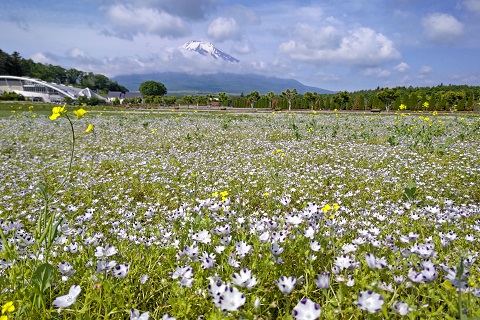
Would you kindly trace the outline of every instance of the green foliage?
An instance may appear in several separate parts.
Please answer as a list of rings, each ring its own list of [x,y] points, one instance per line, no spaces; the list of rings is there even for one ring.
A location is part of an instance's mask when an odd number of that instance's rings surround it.
[[[160,82],[157,82],[153,80],[149,80],[140,84],[139,89],[139,90],[144,97],[149,96],[163,96],[167,94],[167,90],[164,84]]]
[[[99,74],[95,74],[91,72],[87,73],[73,68],[67,69],[60,66],[55,66],[48,64],[37,63],[30,59],[24,59],[17,51],[10,55],[0,49],[0,75],[25,76],[42,80],[49,82],[53,82],[67,85],[88,87],[93,90],[97,90],[105,92],[112,91],[120,91],[125,93],[129,90],[116,82],[110,81],[106,76]]]
[[[260,95],[258,91],[252,91],[246,95],[246,97],[249,103],[251,108],[253,108],[258,100],[260,99]]]
[[[442,98],[445,102],[450,111],[454,111],[457,107],[458,103],[463,99],[465,98],[465,92],[461,91],[462,92],[454,91],[448,91],[442,95]]]
[[[0,96],[0,101],[25,101],[25,97],[23,95],[15,93],[16,92],[3,92]]]
[[[350,109],[348,107],[351,100],[351,99],[347,91],[343,91],[333,95],[333,99],[334,103],[338,105],[338,109],[342,110],[346,109]]]

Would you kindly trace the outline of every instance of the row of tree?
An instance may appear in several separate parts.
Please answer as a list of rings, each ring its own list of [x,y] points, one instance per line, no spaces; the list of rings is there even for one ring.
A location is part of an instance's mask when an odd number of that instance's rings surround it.
[[[100,93],[108,93],[108,91],[115,91],[128,92],[127,88],[117,83],[112,81],[107,77],[103,75],[90,72],[84,72],[73,68],[67,69],[60,66],[56,66],[48,64],[37,63],[30,59],[23,59],[17,51],[10,55],[0,49],[0,75],[21,76],[25,76],[51,82],[85,88],[85,86]]]
[[[176,103],[191,105],[206,105],[215,100],[221,106],[230,106],[238,108],[261,108],[284,109],[339,110],[370,110],[375,109],[388,111],[393,110],[431,110],[466,111],[473,110],[479,103],[475,97],[480,97],[480,92],[475,86],[466,91],[457,89],[451,86],[446,90],[431,91],[429,95],[423,90],[410,91],[399,88],[381,88],[374,90],[350,93],[346,91],[339,92],[335,94],[319,94],[315,92],[307,92],[299,95],[296,89],[288,89],[277,96],[273,91],[261,96],[257,90],[244,95],[231,97],[227,94],[222,92],[217,95],[196,96],[184,96],[180,99],[176,99]]]

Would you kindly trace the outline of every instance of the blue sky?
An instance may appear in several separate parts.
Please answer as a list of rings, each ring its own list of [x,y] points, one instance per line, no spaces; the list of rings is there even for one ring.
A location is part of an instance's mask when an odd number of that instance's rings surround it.
[[[459,84],[480,85],[480,0],[328,0],[324,1],[274,0],[235,1],[230,0],[78,0],[74,2],[61,0],[0,0],[0,49],[10,54],[17,50],[23,57],[39,62],[103,74],[109,77],[121,74],[160,72],[164,71],[254,73],[286,78],[294,78],[305,84],[332,90],[356,90],[398,86],[434,86],[440,84]],[[238,64],[225,63],[179,50],[178,47],[189,40],[207,41],[240,60]]]

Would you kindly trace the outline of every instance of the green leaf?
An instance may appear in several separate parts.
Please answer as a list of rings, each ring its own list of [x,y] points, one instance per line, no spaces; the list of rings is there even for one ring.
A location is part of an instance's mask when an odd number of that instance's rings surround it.
[[[46,289],[47,289],[52,285],[54,278],[55,274],[55,270],[53,266],[48,263],[47,263],[40,265],[35,271],[32,277],[32,281],[35,286],[39,292],[40,293],[44,293]]]

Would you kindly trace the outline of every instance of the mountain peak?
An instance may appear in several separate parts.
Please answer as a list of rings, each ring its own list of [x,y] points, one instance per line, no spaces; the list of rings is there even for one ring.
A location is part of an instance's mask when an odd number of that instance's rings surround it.
[[[196,52],[200,54],[208,56],[209,55],[216,59],[221,59],[232,63],[239,62],[239,60],[226,53],[215,47],[212,43],[192,40],[192,41],[187,42],[180,46],[179,49],[184,49],[184,50]]]

